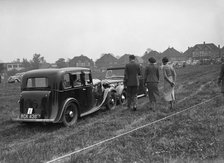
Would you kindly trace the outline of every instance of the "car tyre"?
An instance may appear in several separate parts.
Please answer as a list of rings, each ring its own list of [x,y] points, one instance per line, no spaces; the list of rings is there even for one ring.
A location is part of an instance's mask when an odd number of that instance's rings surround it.
[[[127,92],[124,90],[123,90],[119,100],[120,105],[124,106],[125,104],[126,106],[127,100]]]
[[[108,110],[112,110],[115,109],[117,101],[116,102],[116,98],[117,100],[115,92],[109,92],[107,96],[106,103],[106,107]]]
[[[67,127],[69,127],[75,125],[77,121],[78,117],[78,109],[76,104],[72,102],[69,102],[71,103],[66,104],[63,114],[62,118],[63,124]]]

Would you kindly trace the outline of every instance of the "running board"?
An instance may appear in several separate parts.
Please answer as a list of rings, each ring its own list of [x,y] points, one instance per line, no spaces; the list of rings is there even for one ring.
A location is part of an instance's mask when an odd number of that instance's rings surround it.
[[[146,96],[146,94],[140,94],[142,95],[138,95],[137,98],[140,98]]]
[[[87,112],[84,113],[79,116],[82,117],[97,111],[100,109],[101,105],[99,106],[93,107],[92,109]]]

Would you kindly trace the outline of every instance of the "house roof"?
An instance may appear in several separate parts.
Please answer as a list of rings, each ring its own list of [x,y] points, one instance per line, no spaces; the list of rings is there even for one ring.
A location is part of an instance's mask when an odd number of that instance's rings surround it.
[[[125,54],[119,58],[118,61],[120,64],[128,63],[129,62],[129,58],[130,54]],[[139,63],[143,63],[143,60],[140,56],[136,56],[135,54],[136,61]]]
[[[111,54],[109,53],[105,54],[103,54],[100,58],[96,60],[96,62],[100,62],[100,61],[105,59],[108,58],[113,61],[117,61],[118,59]]]
[[[194,47],[189,47],[183,54],[185,55],[183,56],[190,57],[194,49]]]
[[[145,53],[142,57],[143,60],[147,60],[151,57],[154,57],[158,59],[160,57],[160,53],[156,51],[153,50],[148,53]]]
[[[79,56],[72,57],[74,58],[71,60],[83,60],[81,61],[87,60],[91,61],[93,60],[87,57],[88,56],[81,55]]]
[[[125,54],[118,59],[118,63],[122,64],[127,63],[129,62],[129,58],[130,54]]]
[[[198,48],[198,49],[202,50],[207,47],[208,48],[211,50],[218,50],[218,48],[215,44],[211,43],[205,43],[201,44],[196,44],[194,47],[194,49]]]
[[[169,46],[169,48],[165,50],[162,54],[162,56],[173,57],[177,57],[181,56],[181,53],[172,47],[171,49]]]

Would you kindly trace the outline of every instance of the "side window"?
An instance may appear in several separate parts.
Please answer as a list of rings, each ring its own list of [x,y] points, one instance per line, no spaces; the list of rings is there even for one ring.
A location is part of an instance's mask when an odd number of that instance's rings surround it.
[[[68,88],[71,87],[70,77],[69,74],[65,74],[63,78],[63,86],[64,88]]]
[[[91,76],[89,71],[83,71],[83,73],[82,71],[80,75],[81,81],[81,83],[84,85],[90,85],[92,81]]]
[[[74,87],[79,86],[81,86],[81,83],[80,74],[73,74],[72,76],[71,74],[72,80],[72,82]]]
[[[91,77],[90,72],[85,72],[85,81],[86,85],[89,85],[91,82]]]

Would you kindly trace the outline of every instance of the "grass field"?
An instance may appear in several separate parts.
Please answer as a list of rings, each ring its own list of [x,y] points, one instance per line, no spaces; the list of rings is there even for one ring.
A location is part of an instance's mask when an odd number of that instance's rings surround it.
[[[71,152],[91,145],[131,130],[135,128],[173,114],[209,99],[215,98],[208,102],[149,126],[120,137],[116,139],[82,152],[75,154],[68,158],[60,161],[69,162],[132,162],[191,162],[224,162],[224,100],[222,96],[214,97],[221,94],[217,83],[217,78],[219,73],[220,65],[200,65],[177,69],[176,102],[174,110],[167,110],[165,103],[161,98],[158,103],[157,110],[154,112],[147,108],[147,103],[148,99],[145,97],[138,100],[139,106],[136,112],[131,111],[119,106],[115,110],[107,111],[100,111],[89,116],[80,119],[75,127],[64,128],[61,124],[36,124],[28,125],[12,122],[9,117],[15,116],[19,110],[17,102],[18,101],[20,88],[19,84],[0,84],[0,162],[19,162],[23,163],[38,162],[45,162]]]

